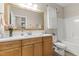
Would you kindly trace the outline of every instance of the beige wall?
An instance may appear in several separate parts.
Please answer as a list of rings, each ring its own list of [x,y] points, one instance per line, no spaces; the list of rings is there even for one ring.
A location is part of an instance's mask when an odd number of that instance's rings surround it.
[[[74,4],[76,3],[71,4],[70,6],[64,7],[64,18],[67,18],[77,16],[79,15],[79,3]]]

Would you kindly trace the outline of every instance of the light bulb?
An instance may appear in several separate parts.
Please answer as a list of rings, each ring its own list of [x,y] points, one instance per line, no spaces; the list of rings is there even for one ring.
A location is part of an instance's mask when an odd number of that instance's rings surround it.
[[[33,7],[36,8],[38,7],[37,4],[34,4]]]
[[[28,6],[32,6],[32,3],[27,3]]]

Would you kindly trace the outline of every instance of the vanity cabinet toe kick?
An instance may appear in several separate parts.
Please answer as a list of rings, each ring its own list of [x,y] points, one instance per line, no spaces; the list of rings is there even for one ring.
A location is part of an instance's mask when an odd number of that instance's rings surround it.
[[[44,37],[31,38],[27,39],[27,38],[23,40],[10,41],[4,42],[0,42],[0,56],[52,56],[53,54],[52,43],[53,45],[52,40],[52,36],[46,36]]]

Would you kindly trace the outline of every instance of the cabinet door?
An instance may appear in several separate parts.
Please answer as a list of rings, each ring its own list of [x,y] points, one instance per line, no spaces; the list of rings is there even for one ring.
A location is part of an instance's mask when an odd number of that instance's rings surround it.
[[[43,55],[46,56],[52,56],[53,52],[51,51],[53,51],[52,46],[53,48],[52,39],[51,37],[43,37]]]
[[[53,50],[51,46],[50,45],[50,43],[46,43],[49,44],[49,46],[44,45],[44,51],[43,49],[44,53],[44,56],[52,56],[53,52],[52,53]]]
[[[21,56],[21,48],[13,48],[15,49],[11,49],[0,51],[0,56]]]
[[[25,56],[33,56],[33,45],[29,45],[22,47],[22,55]]]
[[[42,56],[42,43],[36,43],[34,46],[34,56]]]

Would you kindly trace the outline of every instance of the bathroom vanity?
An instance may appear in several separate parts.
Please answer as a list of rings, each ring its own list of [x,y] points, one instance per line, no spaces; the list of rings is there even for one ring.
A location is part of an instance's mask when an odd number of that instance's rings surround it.
[[[53,55],[53,51],[55,51],[51,48],[53,47],[52,39],[52,35],[48,34],[44,34],[42,35],[36,35],[28,36],[14,37],[0,39],[0,56],[52,56]]]
[[[16,34],[13,34],[17,36],[9,35],[13,37],[4,38],[0,39],[0,56],[51,56],[53,55],[53,51],[55,51],[51,48],[53,47],[52,39],[52,35],[50,34],[46,34],[36,35],[38,34],[34,35],[30,35],[32,34],[30,32],[28,36],[27,34],[26,36],[22,34],[21,35],[23,36],[20,36]],[[8,3],[5,3],[4,6],[4,12],[5,10],[4,15],[4,19],[6,26],[5,24],[4,29],[7,33],[7,31],[10,31],[10,35],[12,31],[13,32],[19,32],[19,34],[20,34],[19,30],[20,31],[23,33],[28,34],[24,32],[26,31],[30,31],[28,32],[35,30],[35,31],[38,30],[44,30],[44,12],[42,11],[38,12],[31,10],[30,10],[26,8],[27,9],[22,8],[17,5]],[[12,28],[9,29],[9,25],[10,27],[12,24]]]

